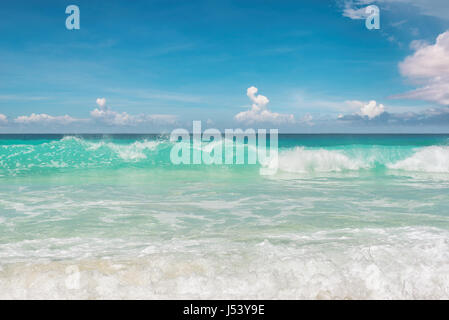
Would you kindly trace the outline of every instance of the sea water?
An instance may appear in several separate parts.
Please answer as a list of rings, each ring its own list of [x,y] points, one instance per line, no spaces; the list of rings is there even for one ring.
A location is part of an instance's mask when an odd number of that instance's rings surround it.
[[[260,175],[260,165],[175,165],[170,162],[170,151],[174,144],[165,135],[0,135],[0,298],[50,299],[171,298],[228,299],[449,299],[449,135],[279,135],[279,169],[275,175]]]

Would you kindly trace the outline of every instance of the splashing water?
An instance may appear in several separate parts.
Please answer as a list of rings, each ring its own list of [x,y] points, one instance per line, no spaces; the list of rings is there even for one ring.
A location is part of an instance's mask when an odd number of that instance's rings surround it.
[[[237,298],[336,299],[449,298],[449,137],[442,135],[417,136],[361,135],[280,135],[279,140],[279,169],[276,175],[264,176],[259,173],[260,165],[172,165],[169,155],[173,144],[165,136],[0,136],[0,298]],[[210,152],[211,146],[205,145],[203,151]]]

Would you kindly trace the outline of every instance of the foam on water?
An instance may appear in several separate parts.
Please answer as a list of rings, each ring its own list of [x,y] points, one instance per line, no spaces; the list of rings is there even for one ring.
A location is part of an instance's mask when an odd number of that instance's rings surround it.
[[[2,176],[10,174],[31,173],[42,168],[59,168],[74,169],[106,167],[117,168],[137,164],[144,166],[171,165],[170,158],[170,150],[173,145],[167,138],[158,137],[151,140],[126,141],[122,142],[103,139],[98,141],[85,139],[73,136],[68,136],[61,139],[39,144],[24,144],[24,143],[0,145],[0,172]],[[304,173],[346,172],[384,168],[403,171],[449,173],[449,146],[425,146],[421,147],[407,146],[369,146],[353,144],[340,147],[336,146],[328,147],[315,147],[293,146],[281,148],[279,156],[279,169],[286,172]],[[209,153],[215,147],[223,148],[223,141],[214,142],[208,143],[204,142],[200,150]],[[248,144],[246,148],[256,148]],[[268,167],[275,165],[271,163]]]
[[[92,143],[92,146],[87,149],[92,150],[96,150],[102,147],[106,147],[116,152],[119,157],[125,161],[138,161],[143,159],[147,159],[147,155],[145,154],[145,150],[149,150],[153,151],[157,149],[158,145],[162,142],[156,141],[137,141],[129,145],[119,145],[112,143],[102,143],[96,144]]]
[[[436,173],[449,173],[449,147],[437,146],[432,146],[423,148],[417,150],[415,154],[403,160],[388,165],[389,168],[407,171],[425,172]]]
[[[68,136],[59,140],[29,145],[22,144],[12,145],[2,145],[0,149],[0,162],[1,166],[0,170],[12,175],[40,172],[40,169],[62,168],[73,169],[108,167],[114,168],[145,161],[150,164],[157,159],[160,146],[167,147],[169,141],[155,140],[146,140],[119,143],[105,140],[97,141],[91,141],[73,136]]]
[[[120,298],[299,299],[410,299],[449,299],[449,153],[446,137],[280,137],[279,170],[276,176],[261,176],[258,165],[217,165],[173,166],[168,158],[172,145],[166,137],[72,137],[32,140],[0,140],[0,298],[78,298],[99,299]],[[202,145],[202,151],[209,152],[223,141]]]
[[[430,146],[421,148],[408,148],[404,150],[392,148],[382,148],[378,147],[364,148],[359,148],[355,147],[338,150],[329,150],[321,148],[307,149],[303,147],[296,147],[292,149],[285,150],[281,150],[279,156],[279,170],[286,172],[299,173],[315,173],[338,172],[345,172],[364,170],[372,170],[383,168],[407,172],[440,173],[449,173],[449,147],[443,146]],[[273,161],[267,166],[274,167]]]
[[[102,299],[124,298],[227,299],[443,299],[449,298],[449,239],[447,233],[428,228],[397,228],[393,229],[348,229],[268,237],[261,241],[249,243],[240,243],[223,239],[173,240],[134,247],[129,241],[114,241],[108,244],[102,239],[84,239],[96,247],[103,247],[103,253],[118,252],[109,247],[116,246],[123,251],[122,255],[100,258],[81,255],[92,245],[83,247],[81,239],[65,240],[65,245],[72,242],[73,246],[64,253],[57,250],[58,240],[33,245],[47,249],[48,260],[4,265],[0,271],[0,298],[51,299],[61,298]],[[18,244],[8,255],[30,252],[31,248],[25,249],[27,244]],[[75,254],[79,259],[68,259],[69,254]],[[50,256],[60,256],[63,260]]]
[[[279,156],[279,169],[283,171],[290,172],[306,173],[315,172],[338,172],[348,170],[357,170],[368,167],[368,165],[356,159],[351,159],[343,153],[339,151],[331,150],[331,151],[323,149],[315,150],[307,150],[302,147],[297,147],[293,149],[281,152]],[[269,166],[273,166],[272,162]]]

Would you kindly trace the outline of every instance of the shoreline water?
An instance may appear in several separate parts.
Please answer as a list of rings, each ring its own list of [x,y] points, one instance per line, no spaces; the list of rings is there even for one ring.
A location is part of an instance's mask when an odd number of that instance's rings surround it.
[[[58,137],[41,137],[37,139],[0,139],[0,298],[11,299],[75,298],[90,299],[133,298],[194,299],[449,299],[449,135],[311,137],[279,135],[280,171],[274,176],[260,176],[258,165],[224,166],[172,166],[168,157],[171,145],[164,137]]]

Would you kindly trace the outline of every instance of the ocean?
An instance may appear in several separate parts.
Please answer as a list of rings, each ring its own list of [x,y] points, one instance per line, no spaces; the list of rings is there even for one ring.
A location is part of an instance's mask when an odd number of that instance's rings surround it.
[[[279,169],[274,175],[262,175],[259,164],[225,165],[175,165],[170,162],[170,151],[174,143],[165,135],[0,135],[0,299],[284,299],[449,299],[449,135],[324,135],[279,135]]]

